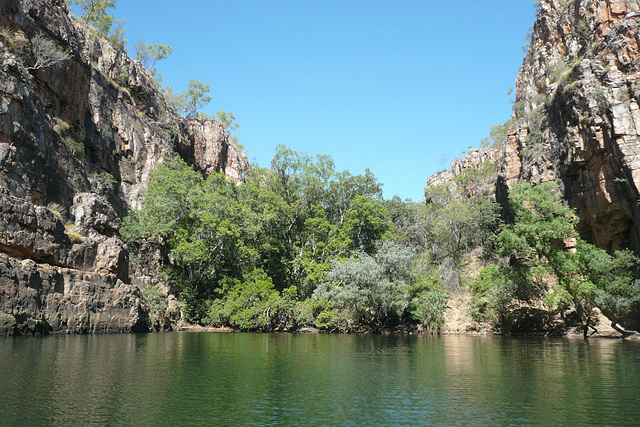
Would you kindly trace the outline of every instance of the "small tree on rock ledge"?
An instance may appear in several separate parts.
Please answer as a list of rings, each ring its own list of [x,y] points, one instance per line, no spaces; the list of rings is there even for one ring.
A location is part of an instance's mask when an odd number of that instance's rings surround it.
[[[40,34],[32,39],[31,44],[31,49],[34,61],[35,61],[34,65],[28,68],[30,70],[36,70],[49,67],[66,60],[70,58],[71,54],[57,46],[56,43],[48,39],[44,35]]]

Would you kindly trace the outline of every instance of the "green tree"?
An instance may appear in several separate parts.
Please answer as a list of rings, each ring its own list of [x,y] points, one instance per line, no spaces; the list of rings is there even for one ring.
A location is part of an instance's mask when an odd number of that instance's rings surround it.
[[[554,292],[547,293],[546,303],[553,308],[561,304],[573,303],[580,316],[585,333],[588,326],[593,299],[590,295],[593,289],[593,284],[587,280],[581,280],[582,274],[586,270],[585,266],[580,265],[579,258],[566,248],[568,242],[577,242],[578,235],[575,229],[578,219],[570,208],[560,203],[560,198],[554,191],[554,183],[547,182],[534,186],[527,183],[513,185],[509,193],[509,201],[514,214],[515,222],[504,227],[498,238],[501,255],[510,258],[510,264],[519,270],[525,271],[526,280],[518,287],[523,294],[535,296],[544,295],[547,287],[554,288]],[[554,274],[556,281],[547,280],[548,274]]]
[[[632,313],[640,300],[637,283],[632,272],[639,261],[628,252],[619,252],[612,255],[582,240],[575,229],[578,219],[570,208],[562,204],[552,183],[543,183],[535,186],[528,184],[515,184],[509,193],[509,200],[515,216],[515,222],[505,227],[498,237],[501,254],[510,258],[512,267],[523,273],[520,289],[524,288],[527,282],[533,294],[543,294],[545,302],[552,308],[570,303],[577,310],[585,337],[591,324],[593,307],[598,306],[611,317],[614,326]]]
[[[270,278],[260,271],[256,273],[256,277],[244,282],[234,281],[227,281],[229,288],[223,297],[213,302],[206,322],[215,326],[228,326],[245,331],[258,330],[262,331],[285,330],[296,328],[294,309],[295,310],[297,293],[295,287],[286,289],[281,293],[276,290]]]
[[[183,93],[175,92],[173,85],[167,85],[160,88],[168,107],[173,111],[179,114],[184,103],[184,98]],[[151,77],[153,77],[155,84],[159,87],[161,83],[161,79],[156,73]]]
[[[189,82],[187,91],[183,93],[182,97],[183,101],[181,108],[181,112],[188,118],[195,118],[198,110],[208,105],[212,97],[206,94],[210,91],[209,85],[206,85],[199,81],[191,79]]]
[[[286,289],[297,294],[298,300],[286,325],[312,324],[327,329],[343,328],[350,311],[338,311],[323,298],[306,301],[319,286],[327,281],[327,275],[343,260],[363,251],[377,257],[375,261],[385,280],[377,285],[382,294],[393,295],[398,284],[404,284],[411,279],[407,275],[414,253],[400,250],[389,251],[385,243],[395,228],[382,201],[378,199],[380,187],[370,173],[353,176],[346,171],[336,172],[330,156],[312,157],[281,146],[275,155],[271,170],[253,167],[247,182],[239,186],[214,173],[205,178],[178,158],[168,160],[151,174],[142,208],[126,217],[121,233],[131,242],[148,238],[162,239],[172,253],[171,277],[175,290],[186,304],[185,316],[193,321],[214,314],[207,305],[212,304],[220,317],[218,321],[240,328],[284,328],[283,324],[267,326],[245,312],[239,317],[255,319],[244,323],[232,319],[230,311],[235,299],[246,301],[260,281],[261,290],[269,281],[273,291],[283,297]],[[347,206],[344,213],[333,208],[335,200]],[[270,290],[267,294],[270,308],[277,299]]]
[[[394,227],[393,223],[389,221],[389,216],[388,212],[381,201],[375,200],[370,196],[356,195],[353,199],[349,208],[344,216],[344,222],[342,226],[346,234],[350,239],[353,250],[361,250],[368,254],[375,253],[377,244],[392,231]]]
[[[490,129],[489,136],[481,140],[480,146],[483,148],[494,147],[498,147],[502,146],[506,143],[508,135],[508,129],[511,124],[511,119],[503,124],[499,124],[491,127]]]
[[[375,176],[369,169],[365,169],[364,174],[356,175],[351,175],[347,170],[335,174],[335,177],[329,182],[327,206],[326,207],[327,213],[333,222],[341,224],[344,222],[346,213],[351,207],[352,202],[356,196],[364,196],[372,198],[374,200],[382,200],[382,187]]]
[[[427,202],[421,213],[420,229],[413,231],[417,238],[423,237],[425,245],[429,247],[437,262],[441,263],[448,259],[452,260],[457,267],[460,263],[463,255],[468,249],[486,244],[496,230],[497,224],[499,207],[486,196],[481,195],[471,198],[458,194],[455,188],[451,188],[446,185],[437,185],[426,188],[425,193]]]
[[[620,325],[630,325],[636,329],[639,324],[638,319],[640,311],[640,280],[635,279],[634,272],[638,266],[640,261],[630,250],[617,251],[611,256],[601,249],[588,245],[583,250],[582,256],[585,264],[589,266],[589,279],[596,285],[594,300],[595,304],[600,308],[604,315],[611,320],[611,326],[625,336],[630,333],[620,328]]]
[[[123,24],[124,20],[117,20],[107,12],[115,7],[116,3],[120,0],[72,0],[72,3],[80,9],[81,15],[81,19],[92,27],[99,36],[108,37],[113,41],[122,45],[126,42],[123,37],[124,33]]]
[[[239,128],[241,126],[236,122],[236,118],[233,113],[222,110],[216,112],[216,119],[219,123],[223,125],[223,127],[229,131]]]
[[[209,85],[206,85],[199,81],[192,79],[189,82],[187,91],[179,93],[174,92],[173,86],[167,85],[162,91],[168,106],[178,113],[182,114],[189,119],[193,119],[198,117],[198,110],[208,105],[212,98],[207,94],[210,90]]]
[[[399,196],[395,195],[390,199],[383,201],[384,205],[388,212],[390,221],[394,224],[399,232],[398,237],[405,240],[408,237],[402,232],[415,223],[416,219],[414,213],[414,209],[416,205],[420,205],[422,204],[412,202],[411,199],[402,200]]]
[[[445,292],[435,290],[426,292],[417,297],[411,302],[410,309],[411,316],[422,324],[425,329],[433,331],[439,331],[444,325],[444,312],[446,308],[448,299],[448,294]]]
[[[158,44],[148,44],[140,40],[134,46],[136,57],[148,71],[154,84],[158,89],[162,88],[162,75],[154,68],[156,63],[167,58],[172,52],[172,48],[170,45]],[[177,110],[181,104],[180,94],[173,94],[173,87],[169,85],[162,89],[166,101],[172,109]]]
[[[286,263],[290,284],[295,284],[301,296],[308,297],[324,278],[324,274],[331,266],[331,259],[348,255],[363,243],[371,253],[377,244],[374,240],[384,235],[383,229],[391,228],[392,224],[385,222],[384,206],[379,206],[380,186],[373,175],[368,171],[361,175],[352,175],[347,171],[337,172],[330,156],[320,155],[313,157],[303,153],[299,153],[285,146],[278,146],[271,165],[271,171],[266,181],[269,188],[282,202],[279,209],[279,224],[276,228],[288,253]],[[360,223],[357,217],[358,209],[366,214]],[[355,201],[357,197],[372,198],[371,202]],[[347,225],[345,218],[348,209],[352,209]],[[375,218],[376,213],[380,218]]]
[[[126,218],[121,231],[124,237],[131,241],[143,238],[160,237],[167,243],[174,257],[174,280],[178,290],[195,303],[214,295],[218,282],[226,277],[242,278],[244,272],[250,270],[256,265],[255,250],[245,242],[253,240],[259,230],[249,225],[255,221],[255,214],[238,201],[237,187],[220,174],[212,173],[205,181],[201,175],[176,157],[172,159],[152,173],[144,194],[145,200],[143,207]]]
[[[158,43],[154,44],[148,44],[140,40],[134,46],[134,51],[135,51],[137,60],[141,62],[144,67],[150,72],[158,61],[168,58],[172,51],[172,46]]]
[[[395,245],[390,245],[374,257],[362,252],[358,253],[344,262],[333,261],[331,270],[326,273],[327,280],[320,285],[313,294],[313,299],[317,301],[328,301],[334,308],[349,330],[357,330],[363,328],[378,330],[388,329],[399,323],[408,304],[409,284],[404,278],[410,273],[405,269],[410,266],[413,253]]]

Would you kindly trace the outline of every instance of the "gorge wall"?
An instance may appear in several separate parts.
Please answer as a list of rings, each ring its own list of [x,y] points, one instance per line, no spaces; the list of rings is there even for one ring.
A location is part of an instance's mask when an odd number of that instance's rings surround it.
[[[430,177],[426,186],[439,184],[452,179],[467,168],[477,168],[487,161],[498,164],[496,198],[508,210],[507,190],[514,183],[556,181],[564,198],[580,218],[579,231],[584,239],[610,251],[629,247],[640,254],[640,91],[640,0],[541,0],[537,19],[532,29],[530,43],[519,74],[516,79],[516,97],[507,137],[502,146],[483,150],[473,149],[465,156],[452,162],[450,170],[442,171]]]
[[[512,117],[506,124],[507,132],[490,148],[484,150],[472,149],[469,153],[451,164],[451,169],[434,174],[428,179],[425,195],[428,204],[431,187],[444,184],[454,188],[465,174],[475,176],[488,162],[496,166],[497,174],[488,175],[492,189],[482,194],[498,200],[502,207],[503,220],[511,221],[513,214],[508,198],[508,191],[515,183],[528,182],[536,184],[549,181],[557,183],[560,194],[580,219],[578,230],[583,239],[611,253],[620,249],[630,249],[640,256],[640,0],[541,0],[525,58],[516,81],[516,96]],[[593,311],[599,335],[621,336],[621,329],[613,330],[615,314],[606,306],[602,311]],[[521,332],[532,332],[531,325],[543,325],[546,333],[553,333],[553,321],[565,328],[571,315],[571,308],[563,314],[547,312],[552,322],[532,322]],[[513,319],[535,320],[536,306],[527,301],[534,308],[520,307],[527,316],[502,319],[502,324],[514,325]],[[636,316],[621,319],[627,328],[637,330],[640,326]],[[466,188],[464,197],[472,198],[477,196]],[[467,330],[478,327],[469,320]],[[456,296],[450,307],[454,307],[461,297]],[[542,303],[540,314],[549,308]],[[468,301],[461,305],[469,312]]]
[[[167,319],[150,317],[148,307],[141,295],[139,286],[158,279],[144,275],[144,268],[129,265],[130,252],[118,234],[121,221],[129,208],[141,206],[141,193],[150,174],[158,164],[177,153],[204,174],[219,170],[237,182],[242,182],[249,168],[245,153],[230,144],[227,131],[216,121],[185,120],[168,107],[146,70],[121,47],[94,35],[91,29],[70,15],[65,0],[0,0],[0,334],[143,331],[168,327]],[[35,37],[45,38],[71,54],[69,59],[45,68],[35,68],[31,50]],[[159,263],[161,254],[157,249],[144,247],[134,258]]]
[[[517,181],[533,182],[557,181],[564,197],[580,218],[579,232],[586,240],[610,251],[628,247],[640,254],[639,201],[640,175],[640,113],[638,105],[640,97],[640,2],[635,0],[542,0],[526,56],[516,83],[515,119],[502,154],[498,193],[499,198],[505,188]]]

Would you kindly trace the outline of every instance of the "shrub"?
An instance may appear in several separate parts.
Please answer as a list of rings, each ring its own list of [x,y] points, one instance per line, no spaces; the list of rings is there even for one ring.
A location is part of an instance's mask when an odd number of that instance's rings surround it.
[[[80,234],[77,231],[75,224],[69,222],[69,223],[65,224],[65,234],[68,236],[72,243],[82,243],[84,239],[84,237]]]
[[[413,318],[421,323],[425,329],[432,331],[439,331],[444,325],[444,312],[446,308],[449,295],[447,292],[439,291],[429,291],[412,300],[410,311],[412,318]]]
[[[111,194],[115,189],[118,182],[110,173],[106,172],[95,172],[90,174],[88,178],[93,187],[96,192],[100,194],[107,195]]]
[[[0,35],[3,39],[4,43],[11,52],[17,55],[21,55],[28,44],[29,40],[21,30],[18,30],[13,32],[5,28],[0,29]]]
[[[61,205],[57,203],[48,203],[47,208],[54,216],[60,220],[63,220],[63,216],[67,215],[66,214],[66,209]]]
[[[355,327],[377,330],[387,329],[395,325],[403,314],[407,304],[408,286],[404,281],[395,279],[404,275],[402,271],[388,271],[392,265],[399,266],[403,263],[404,254],[394,248],[389,248],[388,252],[384,253],[377,259],[362,252],[342,263],[334,260],[331,270],[326,273],[327,281],[321,284],[313,293],[313,299],[329,301],[339,315],[352,321]]]
[[[496,307],[496,303],[504,298],[497,297],[503,293],[508,281],[503,271],[499,266],[491,265],[481,270],[478,276],[470,285],[470,290],[474,296],[471,311],[471,316],[475,321],[482,322],[496,318],[495,309],[505,309],[504,305],[501,307]]]
[[[58,117],[54,117],[54,121],[57,123],[53,126],[54,131],[59,134],[61,135],[68,131],[70,129],[70,125],[65,121],[62,119]]]
[[[212,325],[219,326],[229,326],[243,331],[260,330],[265,331],[281,329],[289,329],[294,326],[293,317],[293,310],[295,303],[295,296],[297,292],[295,287],[284,289],[282,295],[274,288],[271,279],[264,277],[253,281],[239,283],[235,281],[234,287],[222,298],[212,302],[209,314],[205,321]]]
[[[168,302],[167,297],[158,287],[149,284],[141,288],[141,292],[143,297],[149,305],[151,313],[160,316],[164,315],[168,306]]]
[[[322,300],[318,301],[315,301],[314,308],[314,326],[320,329],[330,331],[334,331],[347,330],[348,324],[348,319],[339,313],[327,300]]]
[[[129,80],[130,76],[129,72],[127,68],[123,68],[119,71],[118,76],[118,82],[119,82],[121,86],[127,85]]]
[[[346,330],[347,321],[339,316],[339,314],[327,300],[316,300],[309,298],[304,301],[300,301],[295,304],[293,314],[293,319],[297,328],[313,326],[319,329],[333,332],[334,331]]]
[[[65,231],[65,232],[73,244],[74,243],[82,243],[84,239],[84,237],[78,233],[73,231]]]
[[[55,42],[46,38],[42,33],[32,39],[31,44],[31,49],[34,61],[35,61],[34,65],[28,68],[34,70],[46,68],[57,64],[70,58],[71,54],[57,46]]]
[[[72,155],[75,155],[79,153],[84,153],[84,144],[76,140],[72,137],[71,136],[67,136],[64,140],[65,145]]]

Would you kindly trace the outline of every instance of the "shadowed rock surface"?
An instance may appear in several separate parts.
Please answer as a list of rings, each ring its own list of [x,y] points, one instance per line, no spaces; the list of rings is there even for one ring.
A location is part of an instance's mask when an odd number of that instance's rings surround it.
[[[169,109],[149,75],[139,62],[132,60],[123,48],[93,34],[87,26],[71,16],[64,0],[0,0],[0,207],[0,334],[36,334],[62,332],[112,332],[145,331],[170,327],[166,316],[149,316],[149,309],[140,292],[139,285],[151,283],[162,285],[162,279],[145,275],[140,263],[150,258],[149,254],[131,253],[118,234],[122,218],[129,208],[141,206],[141,194],[151,172],[169,157],[178,154],[204,174],[219,170],[237,182],[243,182],[249,167],[246,155],[230,144],[227,131],[218,122],[186,120]],[[45,68],[35,69],[30,46],[39,34],[71,54],[69,59]],[[129,267],[130,257],[137,260],[136,268]]]
[[[559,183],[564,197],[580,218],[580,233],[586,240],[610,251],[629,247],[640,254],[640,212],[638,208],[640,181],[640,112],[638,106],[640,95],[640,58],[639,53],[640,3],[634,0],[542,0],[538,18],[533,29],[531,42],[517,81],[517,96],[514,108],[516,124],[511,130],[504,152],[500,175],[507,186],[519,181],[533,182],[554,181]]]

